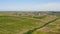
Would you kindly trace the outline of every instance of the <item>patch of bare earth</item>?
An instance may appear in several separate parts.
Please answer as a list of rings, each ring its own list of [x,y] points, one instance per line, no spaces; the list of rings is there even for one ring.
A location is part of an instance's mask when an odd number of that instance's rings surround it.
[[[49,27],[44,27],[40,29],[40,31],[47,32],[51,31],[51,28]]]

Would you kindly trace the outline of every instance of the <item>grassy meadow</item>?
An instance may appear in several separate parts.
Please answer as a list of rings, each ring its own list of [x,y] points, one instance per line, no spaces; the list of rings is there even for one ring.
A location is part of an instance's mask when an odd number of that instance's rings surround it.
[[[49,14],[45,15],[47,14],[41,14],[41,16],[39,15],[40,16],[33,14],[29,13],[27,14],[23,12],[18,13],[20,12],[0,12],[0,34],[22,34],[26,33],[30,30],[32,30],[39,27],[52,20],[56,18],[59,18],[59,19],[51,23],[46,26],[45,26],[42,28],[38,29],[35,31],[31,33],[27,33],[30,34],[60,34],[60,20],[60,16],[52,15],[47,15]]]

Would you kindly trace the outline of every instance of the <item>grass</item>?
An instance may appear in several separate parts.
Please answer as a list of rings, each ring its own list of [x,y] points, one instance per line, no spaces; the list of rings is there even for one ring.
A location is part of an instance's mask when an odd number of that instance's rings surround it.
[[[39,16],[35,17],[32,17],[38,19],[42,19],[46,17],[47,16]]]
[[[6,16],[0,16],[0,31],[1,33],[0,34],[15,34],[21,31],[24,31],[24,29],[28,30],[33,28],[38,27],[38,24],[35,23],[33,19],[31,20],[27,18],[18,17]],[[18,32],[15,31],[19,30],[18,31]],[[32,20],[33,20],[33,21],[32,22]]]
[[[32,33],[33,34],[60,34],[59,31],[60,33],[60,25],[56,25],[59,24],[60,24],[59,20],[60,22],[60,19],[57,20],[51,24],[45,27],[51,28],[52,29],[48,32],[44,31],[46,32],[39,30],[37,30]],[[55,24],[55,25],[54,26],[54,24]]]
[[[53,16],[53,17],[47,17],[47,16],[38,16],[38,17],[34,16],[33,17],[32,16],[25,16],[25,15],[24,16],[13,16],[12,14],[14,13],[11,13],[11,14],[10,13],[4,13],[2,12],[1,14],[3,15],[0,16],[0,34],[23,34],[23,33],[26,33],[27,31],[34,29],[34,28],[37,28],[49,21],[50,21],[56,18],[56,17]],[[48,26],[45,27],[49,27],[53,29],[50,32],[43,32],[44,31],[38,30],[38,31],[35,31],[32,34],[49,34],[50,33],[51,34],[51,33],[54,33],[55,34],[56,32],[53,31],[57,31],[57,32],[60,32],[60,31],[58,31],[60,28],[59,28],[60,26],[57,27],[57,26],[54,25],[54,24],[60,24],[60,20],[58,20],[52,23],[52,24],[49,24]],[[9,16],[10,15],[10,16]],[[11,15],[12,15],[12,16]]]
[[[31,34],[35,31],[42,28],[55,21],[59,19],[57,18],[53,20],[48,22],[43,25],[39,27],[29,31],[26,33],[23,34]]]

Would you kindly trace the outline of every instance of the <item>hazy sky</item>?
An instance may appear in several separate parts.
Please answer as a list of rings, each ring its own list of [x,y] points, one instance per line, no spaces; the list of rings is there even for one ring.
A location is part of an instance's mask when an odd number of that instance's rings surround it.
[[[60,11],[60,0],[0,0],[0,11]]]

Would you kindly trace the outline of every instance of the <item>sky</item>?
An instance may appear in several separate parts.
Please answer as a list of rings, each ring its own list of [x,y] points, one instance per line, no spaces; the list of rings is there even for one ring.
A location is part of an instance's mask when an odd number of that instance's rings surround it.
[[[0,11],[60,11],[60,0],[0,0]]]

